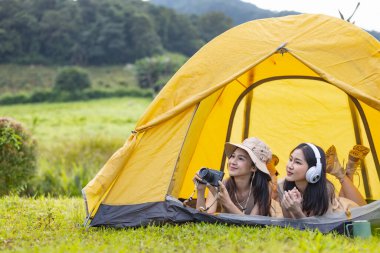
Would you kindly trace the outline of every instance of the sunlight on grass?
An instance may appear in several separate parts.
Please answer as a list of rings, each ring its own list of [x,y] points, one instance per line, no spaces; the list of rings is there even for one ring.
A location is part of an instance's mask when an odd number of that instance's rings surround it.
[[[35,136],[39,144],[44,148],[49,148],[53,145],[63,140],[74,140],[80,137],[99,135],[103,135],[111,137],[117,137],[125,140],[133,129],[137,120],[141,116],[151,100],[142,98],[135,98],[125,97],[123,98],[103,99],[87,101],[67,103],[53,103],[4,106],[0,106],[0,117],[11,117],[23,123]]]
[[[0,199],[0,251],[7,252],[142,252],[277,252],[378,252],[380,237],[373,237],[369,239],[354,239],[333,233],[323,234],[317,231],[301,231],[290,228],[234,226],[219,224],[192,223],[177,225],[149,226],[144,228],[126,229],[98,228],[91,228],[86,231],[82,225],[85,214],[83,202],[80,198],[36,198],[5,197]]]

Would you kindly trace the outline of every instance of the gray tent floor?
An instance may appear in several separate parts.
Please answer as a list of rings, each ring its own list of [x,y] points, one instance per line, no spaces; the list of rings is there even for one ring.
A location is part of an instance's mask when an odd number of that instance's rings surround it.
[[[302,230],[307,229],[317,229],[323,233],[327,233],[332,231],[336,231],[339,233],[344,233],[344,228],[345,224],[358,220],[368,220],[374,223],[379,223],[378,226],[380,225],[380,200],[363,206],[350,209],[352,217],[348,218],[345,212],[337,212],[332,214],[321,216],[314,216],[300,219],[282,218],[271,217],[255,215],[242,215],[223,213],[213,215],[200,212],[192,208],[184,207],[180,201],[172,197],[168,196],[166,200],[168,205],[173,208],[175,206],[185,212],[191,213],[195,221],[242,225],[264,226],[268,226],[291,227]]]
[[[313,230],[317,229],[323,233],[326,233],[334,231],[343,234],[345,225],[357,220],[368,220],[380,228],[380,200],[371,203],[361,207],[357,207],[350,209],[351,213],[351,217],[347,217],[345,212],[337,212],[332,214],[321,216],[316,216],[299,219],[282,218],[253,215],[241,215],[224,213],[212,214],[201,212],[193,208],[184,206],[181,201],[168,195],[164,201],[147,203],[132,205],[111,205],[101,204],[97,212],[88,226],[102,226],[119,228],[138,227],[151,225],[174,224],[179,224],[191,222],[198,222],[215,223],[235,225],[258,226],[263,227],[267,226],[290,227],[302,230],[308,229]]]

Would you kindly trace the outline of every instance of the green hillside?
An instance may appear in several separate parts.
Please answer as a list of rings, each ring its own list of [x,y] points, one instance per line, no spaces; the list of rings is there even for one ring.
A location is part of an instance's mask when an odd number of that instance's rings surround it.
[[[63,67],[55,66],[28,65],[2,64],[0,67],[0,94],[9,93],[17,93],[34,91],[40,89],[48,89],[52,88],[55,79],[59,71]],[[129,65],[120,65],[118,66],[88,67],[82,67],[89,75],[94,88],[114,88],[137,87],[137,82],[135,73],[133,67]]]
[[[191,14],[196,14],[198,15],[210,12],[221,12],[233,19],[235,25],[252,20],[272,17],[276,17],[295,14],[299,14],[298,12],[288,11],[276,12],[259,8],[255,5],[250,3],[243,2],[239,0],[194,0],[190,1],[186,0],[150,0],[153,4],[166,7],[171,8],[178,12],[182,13]]]

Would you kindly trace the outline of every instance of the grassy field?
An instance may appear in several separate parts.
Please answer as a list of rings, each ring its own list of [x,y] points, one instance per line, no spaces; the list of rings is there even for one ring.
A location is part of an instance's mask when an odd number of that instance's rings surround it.
[[[31,131],[38,144],[38,165],[39,169],[35,184],[39,184],[39,193],[50,193],[55,196],[62,195],[79,196],[81,188],[90,180],[106,161],[126,140],[135,126],[136,121],[143,113],[151,101],[150,99],[125,97],[121,98],[94,100],[82,102],[34,104],[7,106],[0,106],[0,117],[10,117],[20,122]]]
[[[0,106],[0,117],[11,117],[24,124],[33,134],[42,148],[50,148],[59,142],[66,141],[72,141],[93,136],[104,136],[111,139],[116,138],[121,140],[125,140],[133,129],[137,120],[141,116],[151,100],[140,98],[123,97],[121,98],[103,99],[79,102],[63,103],[50,103],[22,105],[4,106]]]
[[[303,252],[346,252],[378,252],[380,244],[380,237],[373,237],[369,239],[350,238],[332,233],[324,235],[317,231],[300,231],[290,228],[286,229],[274,227],[261,228],[257,227],[229,226],[221,224],[213,224],[193,223],[178,225],[150,226],[145,228],[125,229],[96,228],[84,229],[82,225],[85,215],[83,201],[78,198],[39,198],[35,199],[14,197],[0,198],[0,252],[7,252],[157,252],[290,252],[294,253]]]
[[[42,90],[51,88],[59,71],[62,67],[58,66],[20,65],[4,64],[0,66],[0,94],[5,93],[15,93],[35,91],[37,89]],[[137,81],[134,72],[133,67],[129,66],[104,66],[100,67],[82,67],[89,75],[93,88],[107,88],[111,87],[115,88],[124,87],[137,87]]]

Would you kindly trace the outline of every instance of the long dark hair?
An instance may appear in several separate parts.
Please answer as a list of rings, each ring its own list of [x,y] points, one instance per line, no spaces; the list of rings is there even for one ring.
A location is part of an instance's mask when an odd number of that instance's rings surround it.
[[[269,191],[269,183],[268,183],[271,179],[271,177],[257,168],[255,173],[255,177],[253,172],[249,182],[251,182],[253,175],[254,177],[252,182],[249,187],[252,187],[252,193],[254,201],[254,205],[252,206],[258,205],[258,214],[265,216],[270,216],[271,201],[271,197]],[[231,197],[231,199],[236,206],[238,206],[237,201],[234,194],[237,190],[236,184],[233,176],[232,176],[226,180],[226,188],[228,192]]]
[[[303,195],[302,209],[306,216],[319,216],[325,214],[328,210],[329,206],[332,202],[335,197],[333,184],[327,180],[326,175],[326,160],[324,151],[318,146],[316,146],[319,151],[321,158],[322,169],[321,176],[318,182],[314,183],[308,183],[304,192]],[[302,143],[291,151],[292,154],[294,150],[298,149],[302,151],[304,155],[309,168],[316,165],[317,161],[314,152],[311,147],[306,144],[307,143]],[[287,181],[285,178],[284,185],[284,191],[291,190],[296,186],[294,181]]]

